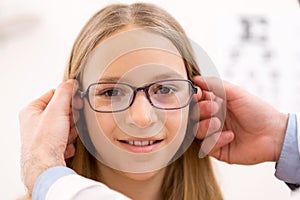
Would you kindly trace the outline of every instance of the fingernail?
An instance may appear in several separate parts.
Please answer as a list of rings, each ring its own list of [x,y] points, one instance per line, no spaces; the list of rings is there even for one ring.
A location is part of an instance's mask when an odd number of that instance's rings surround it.
[[[227,140],[231,140],[232,138],[232,137],[231,133],[227,132],[226,132],[224,136],[225,139]]]
[[[204,157],[208,154],[206,153],[202,150],[202,149],[201,147],[198,154],[199,159],[205,158]]]

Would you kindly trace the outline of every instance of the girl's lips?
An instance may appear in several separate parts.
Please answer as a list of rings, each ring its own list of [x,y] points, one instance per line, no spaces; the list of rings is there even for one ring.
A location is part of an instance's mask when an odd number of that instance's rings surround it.
[[[132,140],[118,140],[118,141],[120,144],[120,146],[128,151],[135,153],[150,153],[156,150],[160,145],[163,140],[146,140],[142,141]]]

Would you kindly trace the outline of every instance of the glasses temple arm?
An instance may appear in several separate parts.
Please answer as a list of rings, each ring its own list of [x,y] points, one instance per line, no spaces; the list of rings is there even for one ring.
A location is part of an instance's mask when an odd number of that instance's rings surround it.
[[[82,92],[84,91],[77,90],[76,94],[74,95],[79,95],[81,99],[82,99],[86,98],[87,94],[87,92]]]

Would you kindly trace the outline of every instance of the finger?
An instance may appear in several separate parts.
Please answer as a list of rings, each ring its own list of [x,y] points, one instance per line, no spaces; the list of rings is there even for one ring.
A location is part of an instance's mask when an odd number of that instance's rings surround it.
[[[237,99],[242,98],[247,92],[242,89],[236,85],[220,79],[216,77],[210,77],[196,76],[194,77],[193,78],[193,82],[202,89],[202,92],[206,90],[207,91],[211,91],[217,96],[228,101],[229,101]]]
[[[216,97],[217,96],[212,93],[214,92],[203,90],[201,90],[201,93],[198,93],[193,96],[193,101],[197,102],[205,100],[214,100]]]
[[[215,100],[216,99],[216,95],[211,91],[207,91],[203,90],[202,94],[203,92],[203,94],[201,98],[201,100]]]
[[[73,157],[75,154],[76,149],[75,148],[74,144],[69,144],[69,146],[68,144],[64,153],[64,158],[67,159]]]
[[[79,93],[77,93],[73,96],[72,101],[72,105],[73,109],[75,109],[79,110],[83,108],[83,100],[80,96]]]
[[[219,119],[215,117],[211,118],[208,119],[204,120],[203,120],[199,122],[194,125],[193,129],[195,136],[199,139],[203,139],[218,131],[221,127],[221,123]]]
[[[83,99],[82,99],[80,94],[78,90],[79,86],[78,82],[76,79],[73,87],[72,98],[72,107],[75,109],[79,110],[83,108]]]
[[[57,88],[54,94],[52,99],[47,106],[45,111],[48,111],[52,113],[57,116],[69,115],[73,88],[76,82],[74,82],[76,81],[71,79],[67,81],[60,84]]]
[[[208,155],[212,156],[221,161],[225,161],[229,163],[231,162],[230,157],[230,149],[231,143],[234,139],[234,133],[231,131],[225,131],[221,133],[219,139],[216,144]]]
[[[193,101],[197,102],[201,100],[203,94],[201,88],[200,89],[197,85],[196,87],[197,89],[197,93],[193,95],[193,99],[192,97]]]
[[[226,116],[226,101],[226,97],[228,97],[227,93],[229,93],[229,97],[232,99],[236,98],[236,93],[238,92],[234,90],[235,86],[224,81],[216,77],[211,77],[195,76],[193,79],[195,84],[197,84],[202,90],[202,95],[201,100],[209,100],[213,101],[217,103],[218,113],[214,113],[214,115],[218,115],[218,118],[223,122]],[[206,119],[209,115],[210,114],[202,111],[202,115],[200,116],[200,120]],[[197,113],[194,113],[197,111],[193,111],[193,118],[197,117]]]
[[[79,120],[80,116],[79,112],[76,110],[72,110],[74,111],[70,111],[70,127],[71,127],[75,126],[76,122]]]
[[[208,100],[203,100],[205,101],[201,101],[194,105],[195,107],[192,111],[191,116],[193,120],[201,120],[209,118],[216,114],[219,110],[219,106],[217,102]],[[198,105],[198,109],[197,107]]]
[[[193,79],[195,84],[201,88],[203,90],[209,91],[215,93],[213,94],[223,99],[225,99],[226,95],[225,90],[225,86],[224,88],[223,82],[222,80],[216,77],[211,77],[195,76]]]
[[[68,79],[74,81],[73,89],[72,92],[72,96],[74,96],[78,94],[79,83],[78,82],[76,79]]]
[[[77,138],[78,135],[76,127],[74,127],[70,129],[70,133],[69,133],[67,145],[68,144],[74,143],[76,138]]]
[[[53,96],[55,92],[54,88],[53,90],[52,88],[51,90],[47,92],[37,99],[32,102],[27,106],[32,107],[38,109],[36,110],[40,110],[42,111],[46,108]]]
[[[209,91],[209,88],[206,81],[205,80],[203,76],[194,76],[193,78],[193,82],[203,90]]]
[[[227,146],[229,146],[230,142],[232,142],[234,138],[234,135],[232,131],[221,131],[223,132],[218,132],[211,135],[203,140],[199,153],[199,157],[202,158],[206,156],[206,155],[210,155],[218,159],[223,159],[224,162],[226,158],[224,155],[225,151],[223,152],[223,149],[228,149]],[[230,151],[226,151],[226,153],[228,152]]]

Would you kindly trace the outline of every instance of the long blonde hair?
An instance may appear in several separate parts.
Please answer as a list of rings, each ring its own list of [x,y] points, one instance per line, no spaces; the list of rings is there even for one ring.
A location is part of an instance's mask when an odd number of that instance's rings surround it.
[[[197,70],[197,66],[187,38],[182,28],[176,20],[167,12],[151,4],[143,3],[136,3],[129,5],[118,4],[107,6],[95,14],[87,23],[80,33],[74,44],[69,61],[64,74],[64,80],[76,78],[81,69],[80,68],[87,59],[88,54],[91,52],[101,39],[107,37],[115,31],[127,25],[133,25],[145,28],[161,28],[166,31],[159,33],[171,40],[183,56],[189,80],[192,80],[194,75],[198,75],[201,73]],[[163,199],[175,200],[179,199],[190,200],[219,200],[223,199],[219,188],[214,176],[213,171],[209,157],[198,159],[198,152],[201,144],[199,140],[195,139],[190,146],[181,157],[168,166],[166,172],[162,185],[162,189]],[[76,144],[76,152],[75,156],[67,161],[67,166],[73,169],[79,174],[88,178],[100,181],[97,175],[99,172],[96,166],[96,160],[86,149],[78,137]],[[168,31],[175,31],[181,33],[184,37],[177,38],[173,39]]]

